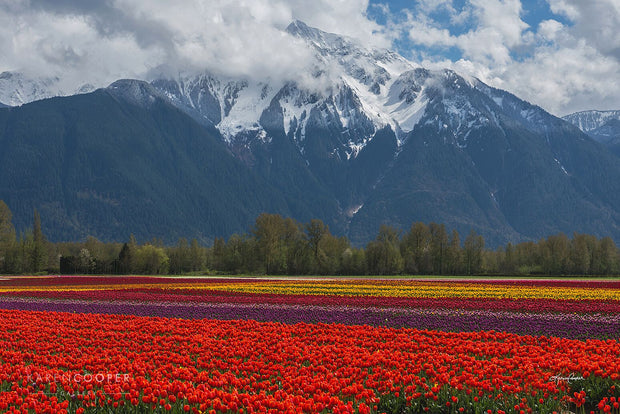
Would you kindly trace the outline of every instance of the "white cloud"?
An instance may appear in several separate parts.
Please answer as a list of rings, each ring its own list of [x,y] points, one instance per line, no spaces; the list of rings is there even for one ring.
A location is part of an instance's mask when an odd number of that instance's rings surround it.
[[[584,39],[593,47],[598,50],[601,54],[614,57],[620,64],[620,1],[616,0],[592,0],[588,1],[574,0],[549,0],[552,10],[558,13],[564,14],[572,20],[574,24],[570,31],[577,38]]]
[[[422,65],[432,67],[450,67],[460,72],[475,76],[487,83],[507,90],[558,115],[591,108],[603,109],[620,108],[620,4],[617,0],[548,0],[553,13],[570,19],[571,24],[566,25],[555,19],[544,20],[535,27],[529,27],[522,17],[524,11],[520,0],[468,0],[460,12],[456,10],[452,1],[430,1],[421,2],[415,13],[410,12],[397,29],[405,30],[412,42],[432,50],[422,53]],[[431,48],[457,48],[461,56],[454,60],[447,60],[444,53],[437,53]],[[450,20],[435,20],[432,15],[439,7],[452,15]],[[457,23],[465,27],[455,27]]]
[[[34,75],[49,76],[61,75],[77,83],[91,82],[101,86],[123,77],[143,78],[162,65],[175,69],[209,71],[237,76],[282,78],[287,79],[297,76],[311,60],[311,53],[282,30],[295,19],[303,20],[310,25],[358,38],[365,42],[388,46],[387,38],[381,35],[382,28],[366,17],[367,0],[320,0],[309,2],[302,0],[186,0],[181,6],[178,2],[147,0],[82,0],[77,2],[70,0],[7,0],[0,4],[0,47],[3,52],[0,61],[0,71],[9,70],[27,71]]]
[[[544,40],[551,41],[555,41],[562,33],[566,29],[563,24],[558,21],[553,19],[543,21],[539,24],[538,33]]]
[[[383,10],[389,22],[382,27],[367,17],[368,0],[186,0],[181,4],[168,0],[1,0],[0,5],[0,71],[11,70],[25,71],[34,76],[62,76],[72,88],[88,82],[103,86],[119,78],[145,78],[164,64],[173,70],[204,70],[237,76],[289,79],[298,77],[312,61],[311,53],[282,31],[292,20],[299,19],[314,27],[360,39],[364,44],[387,47],[404,33],[420,50],[415,54],[423,65],[431,67],[449,67],[510,91],[559,115],[572,111],[591,108],[620,108],[620,11],[620,2],[616,0],[546,0],[557,18],[549,18],[530,28],[524,20],[525,11],[520,0],[437,0],[419,0],[412,3],[411,9],[397,16],[386,6],[372,6]]]
[[[567,17],[572,20],[574,20],[579,17],[580,14],[577,7],[575,6],[571,0],[548,0],[551,9],[554,13],[559,15],[561,14]]]

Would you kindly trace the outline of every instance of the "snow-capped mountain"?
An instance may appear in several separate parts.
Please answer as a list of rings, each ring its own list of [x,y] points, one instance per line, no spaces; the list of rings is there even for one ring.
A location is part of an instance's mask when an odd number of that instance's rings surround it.
[[[9,106],[17,106],[40,100],[58,96],[64,96],[90,92],[94,90],[94,86],[87,84],[74,88],[65,89],[62,85],[62,79],[56,76],[45,78],[35,78],[29,77],[19,72],[6,72],[0,73],[0,102]]]
[[[335,123],[345,132],[341,141],[332,150],[347,158],[354,157],[369,140],[377,129],[390,124],[398,134],[409,132],[423,113],[424,98],[414,101],[423,85],[405,85],[401,75],[417,67],[399,55],[390,51],[365,48],[344,37],[323,32],[296,20],[287,29],[288,33],[305,41],[314,51],[315,60],[312,70],[316,88],[296,81],[264,81],[217,78],[209,74],[201,74],[197,76],[180,76],[175,79],[157,79],[152,81],[153,85],[166,93],[173,102],[195,115],[200,114],[202,121],[212,124],[220,131],[227,142],[232,143],[239,137],[246,141],[249,133],[260,139],[268,139],[261,118],[275,111],[279,113],[278,126],[271,123],[270,127],[279,127],[294,140],[302,152],[307,124]],[[269,115],[264,121],[269,123]]]
[[[354,241],[366,240],[370,223],[388,222],[404,229],[414,220],[439,221],[464,231],[472,226],[493,242],[541,236],[556,231],[573,232],[575,224],[590,216],[598,234],[605,231],[606,224],[593,217],[608,214],[608,200],[595,208],[580,188],[593,188],[600,184],[591,183],[592,170],[586,171],[578,153],[584,135],[564,121],[511,94],[450,70],[427,70],[390,51],[365,47],[354,40],[321,31],[296,20],[286,29],[315,53],[310,72],[320,87],[301,81],[276,82],[218,78],[209,74],[153,80],[152,84],[193,117],[219,130],[227,144],[237,156],[284,191],[298,185],[293,179],[273,178],[278,165],[287,165],[294,156],[306,165],[298,169],[309,175],[307,184],[316,180],[338,200],[339,214],[330,222],[345,229]],[[575,204],[582,206],[554,216],[547,213]],[[284,149],[295,152],[279,161],[273,157]]]
[[[254,139],[267,142],[271,139],[265,128],[279,129],[294,141],[301,153],[305,152],[306,133],[309,125],[315,128],[338,130],[339,137],[333,141],[329,152],[342,159],[355,158],[372,139],[376,131],[388,126],[395,132],[399,147],[426,113],[429,102],[441,100],[447,124],[454,128],[455,140],[462,146],[472,128],[497,123],[496,110],[488,105],[481,109],[474,106],[469,95],[475,90],[486,94],[501,111],[507,111],[532,129],[540,128],[549,117],[542,109],[528,104],[506,92],[489,87],[478,80],[462,76],[450,70],[429,71],[388,50],[367,48],[346,37],[320,31],[297,20],[288,26],[287,32],[304,41],[315,53],[313,71],[317,89],[292,80],[280,85],[276,82],[219,78],[206,74],[152,80],[152,84],[167,95],[171,101],[201,122],[215,126],[232,147],[240,141],[246,144]]]
[[[98,217],[113,216],[120,229],[139,223],[147,234],[149,221],[140,215],[139,205],[149,205],[157,222],[168,223],[159,234],[172,233],[178,217],[195,217],[195,231],[204,239],[246,230],[258,209],[292,216],[301,221],[320,218],[336,233],[347,234],[355,244],[365,244],[383,222],[405,230],[415,221],[443,223],[463,234],[475,229],[490,245],[526,239],[537,239],[557,232],[609,235],[620,242],[620,165],[615,157],[574,126],[513,95],[451,70],[427,70],[388,50],[367,47],[345,37],[320,31],[296,20],[286,30],[296,43],[313,53],[306,72],[293,79],[261,79],[228,77],[211,73],[183,73],[144,80],[121,80],[92,93],[38,102],[0,112],[0,146],[7,145],[4,158],[23,164],[37,162],[51,167],[45,177],[62,177],[67,156],[78,143],[83,151],[75,155],[86,172],[74,175],[72,191],[64,191],[61,178],[32,193],[32,200],[45,204],[55,218],[69,217],[77,227],[99,229],[90,234],[115,237]],[[18,105],[36,97],[52,96],[57,80],[25,83],[15,74],[6,77],[0,102]],[[38,161],[33,153],[38,132],[52,122],[55,126],[45,138],[65,147],[55,161],[52,142]],[[17,183],[19,168],[0,162],[0,183]],[[68,201],[53,198],[77,190],[82,197],[74,202],[87,212],[71,216]],[[173,137],[201,136],[196,127],[207,132],[208,148],[194,140],[167,144]],[[0,197],[26,206],[16,191],[0,184]],[[124,216],[118,207],[128,196],[134,203]],[[29,221],[32,209],[14,210],[16,216]],[[130,192],[117,185],[118,176],[134,186]],[[166,187],[177,191],[168,200]],[[136,169],[125,175],[124,164]],[[199,152],[186,152],[198,144]],[[221,162],[213,163],[213,150]],[[255,184],[240,188],[248,179]],[[224,200],[236,206],[227,210]],[[97,134],[88,134],[89,124]]]

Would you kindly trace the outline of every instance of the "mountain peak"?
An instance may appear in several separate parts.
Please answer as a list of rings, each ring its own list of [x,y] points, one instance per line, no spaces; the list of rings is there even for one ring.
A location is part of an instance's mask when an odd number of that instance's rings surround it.
[[[114,82],[106,88],[110,92],[114,95],[125,99],[128,101],[138,105],[147,107],[154,103],[157,98],[163,98],[163,94],[157,89],[150,84],[144,81],[132,79],[122,79]]]
[[[312,28],[302,21],[298,20],[295,20],[287,26],[286,31],[287,32],[293,35],[306,35],[318,30],[319,29]]]
[[[287,27],[286,31],[290,34],[294,36],[307,41],[313,45],[322,54],[343,55],[347,55],[357,48],[354,42],[347,37],[336,34],[323,31],[317,28],[312,27],[301,21],[295,20]]]

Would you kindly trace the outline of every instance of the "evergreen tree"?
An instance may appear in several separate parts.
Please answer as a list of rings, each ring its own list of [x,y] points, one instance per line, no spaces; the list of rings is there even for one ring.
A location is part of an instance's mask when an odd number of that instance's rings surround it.
[[[34,213],[33,236],[33,241],[31,253],[31,268],[33,272],[40,272],[44,270],[47,264],[47,250],[46,241],[41,226],[41,219],[37,210],[35,208]]]
[[[16,240],[15,237],[15,230],[12,223],[12,214],[9,208],[4,201],[0,200],[0,272],[7,272],[12,259],[11,257]]]
[[[131,274],[134,270],[134,254],[136,249],[135,244],[130,241],[129,243],[124,243],[119,253],[118,258],[118,266],[120,274]]]

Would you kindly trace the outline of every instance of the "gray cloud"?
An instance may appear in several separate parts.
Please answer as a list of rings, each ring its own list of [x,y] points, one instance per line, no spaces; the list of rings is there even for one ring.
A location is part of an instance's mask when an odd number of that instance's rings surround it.
[[[367,17],[368,0],[186,0],[182,3],[162,0],[2,0],[0,4],[0,71],[11,70],[22,71],[32,76],[61,77],[67,91],[85,83],[104,86],[119,78],[146,78],[164,70],[173,74],[180,71],[209,71],[221,75],[291,80],[306,72],[312,61],[312,53],[282,31],[292,20],[297,19],[324,30],[358,38],[365,44],[389,47],[390,42],[404,33],[415,43],[432,50],[459,49],[463,58],[452,62],[440,54],[420,53],[420,64],[431,67],[449,67],[510,91],[559,115],[572,111],[591,108],[620,108],[620,6],[617,0],[547,0],[554,12],[570,19],[572,25],[565,25],[555,20],[544,21],[537,27],[529,27],[522,20],[523,8],[520,0],[467,0],[464,7],[456,8],[454,0],[420,0],[414,4],[417,8],[400,19],[391,19],[386,26],[380,26]],[[452,27],[432,18],[437,11],[449,14]],[[456,25],[460,30],[450,32]]]
[[[336,2],[329,0],[306,1],[302,0],[187,0],[183,2],[140,0],[7,0],[0,4],[0,46],[4,52],[0,60],[0,70],[25,71],[32,75],[61,76],[76,83],[90,82],[100,86],[122,77],[144,78],[166,67],[168,71],[207,71],[234,76],[290,79],[305,71],[312,58],[311,53],[282,30],[296,18],[328,31],[333,31],[359,38],[366,43],[381,43],[388,46],[386,39],[375,34],[380,30],[378,25],[366,18],[367,0],[353,0]]]
[[[131,35],[138,45],[143,48],[157,46],[170,53],[174,51],[173,34],[166,26],[150,18],[148,14],[143,13],[139,15],[132,14],[129,10],[124,10],[118,7],[117,2],[110,0],[82,0],[78,1],[70,0],[30,0],[28,11],[49,14],[57,16],[72,16],[85,18],[98,34],[106,38],[111,38],[121,35]]]

